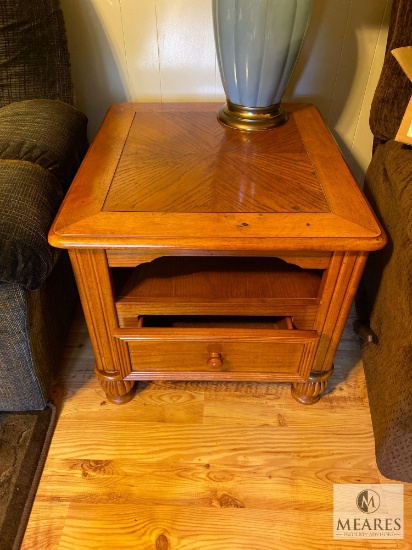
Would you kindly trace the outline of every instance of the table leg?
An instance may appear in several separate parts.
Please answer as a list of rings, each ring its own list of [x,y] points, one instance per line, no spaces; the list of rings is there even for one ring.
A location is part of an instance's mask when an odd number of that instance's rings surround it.
[[[303,404],[313,404],[319,401],[322,393],[327,387],[328,380],[332,374],[334,369],[332,364],[332,368],[328,371],[312,371],[307,382],[292,384],[291,392],[293,397],[299,402]]]
[[[95,364],[95,372],[102,388],[105,392],[107,398],[111,403],[120,405],[128,402],[134,397],[136,390],[136,385],[134,381],[126,380],[110,380],[110,375],[106,372],[99,371]]]
[[[118,327],[111,273],[108,264],[105,250],[76,250],[70,250],[70,256],[94,352],[96,361],[95,370],[101,385],[109,401],[116,404],[126,403],[132,399],[136,390],[134,382],[123,378],[131,372],[130,360],[126,343],[113,337],[113,333]]]
[[[310,375],[307,381],[292,384],[292,396],[302,404],[312,404],[317,402],[326,388],[330,377],[333,372],[333,360],[338,347],[361,276],[369,253],[363,252],[349,252],[345,253],[335,253],[332,258],[322,293],[322,297],[313,328],[321,335]]]

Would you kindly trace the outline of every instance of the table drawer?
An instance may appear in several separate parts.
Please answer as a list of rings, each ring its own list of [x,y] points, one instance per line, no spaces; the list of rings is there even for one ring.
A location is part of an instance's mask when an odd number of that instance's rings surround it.
[[[204,380],[303,381],[308,378],[318,340],[318,332],[309,330],[294,330],[290,320],[284,323],[285,328],[262,328],[262,322],[253,327],[253,323],[248,323],[246,328],[239,327],[238,323],[231,328],[228,323],[220,323],[220,326],[211,327],[207,324],[197,327],[193,325],[187,326],[154,327],[142,325],[140,328],[127,330],[121,329],[116,332],[115,336],[127,342],[131,359],[132,373],[126,378],[136,380],[166,379],[173,380]]]

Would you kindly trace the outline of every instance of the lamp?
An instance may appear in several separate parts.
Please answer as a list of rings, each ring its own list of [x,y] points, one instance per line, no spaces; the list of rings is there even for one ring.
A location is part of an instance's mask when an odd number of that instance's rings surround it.
[[[276,127],[287,122],[287,114],[281,106],[281,98],[286,88],[301,47],[312,7],[313,0],[212,0],[213,19],[216,50],[221,77],[227,100],[218,113],[218,120],[225,125],[242,130],[264,130]]]

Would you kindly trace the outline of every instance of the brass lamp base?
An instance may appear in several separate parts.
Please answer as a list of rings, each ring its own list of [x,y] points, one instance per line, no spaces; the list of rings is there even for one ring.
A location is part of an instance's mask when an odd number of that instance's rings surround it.
[[[235,104],[227,100],[218,113],[217,118],[222,124],[232,128],[245,131],[268,130],[282,125],[286,123],[288,119],[288,115],[281,106],[280,103],[265,107],[247,107]]]

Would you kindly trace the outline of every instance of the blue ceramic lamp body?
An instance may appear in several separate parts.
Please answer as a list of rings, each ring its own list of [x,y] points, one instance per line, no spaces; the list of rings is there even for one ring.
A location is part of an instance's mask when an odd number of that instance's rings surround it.
[[[313,0],[212,0],[214,29],[216,49],[220,72],[229,107],[235,105],[263,110],[279,104],[293,70],[303,39],[312,7]]]

